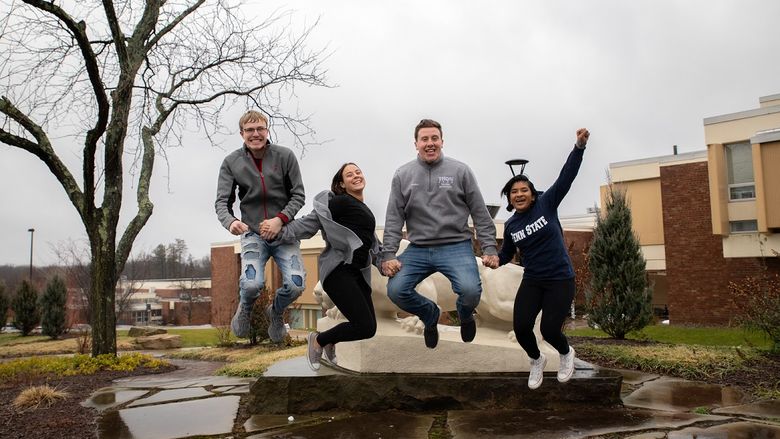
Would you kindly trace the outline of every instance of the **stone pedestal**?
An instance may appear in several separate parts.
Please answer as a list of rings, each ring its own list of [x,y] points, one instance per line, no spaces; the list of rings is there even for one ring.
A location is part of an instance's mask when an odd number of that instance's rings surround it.
[[[352,371],[368,373],[461,373],[526,372],[530,370],[529,360],[524,351],[516,341],[510,339],[506,331],[489,327],[478,327],[475,339],[470,343],[464,343],[461,339],[459,327],[439,325],[439,342],[435,350],[425,347],[423,335],[404,329],[400,321],[379,318],[377,332],[372,339],[339,343],[335,347],[339,366]],[[540,350],[548,357],[546,371],[557,371],[559,363],[559,353],[537,336],[537,340]],[[325,331],[343,321],[326,317],[318,320],[318,331]]]
[[[251,388],[248,408],[252,414],[301,414],[326,411],[350,411],[369,412],[395,409],[413,411],[498,409],[572,409],[578,406],[620,406],[621,374],[607,370],[595,370],[585,363],[578,362],[577,371],[569,382],[562,384],[557,381],[554,373],[546,373],[542,387],[531,391],[527,386],[528,373],[522,373],[396,374],[353,373],[342,370],[329,370],[326,366],[308,376],[289,376],[281,375],[261,377]],[[275,370],[296,370],[297,366],[287,364]],[[305,359],[299,358],[293,360],[305,363]]]

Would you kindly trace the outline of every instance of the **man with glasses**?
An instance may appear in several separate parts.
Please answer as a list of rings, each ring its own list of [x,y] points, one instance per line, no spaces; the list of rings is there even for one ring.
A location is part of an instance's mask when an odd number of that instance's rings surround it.
[[[293,219],[305,202],[304,188],[298,162],[291,149],[270,143],[268,136],[268,119],[258,111],[248,111],[239,120],[240,133],[243,139],[243,146],[229,154],[223,161],[219,173],[215,208],[219,220],[230,233],[241,237],[241,271],[239,283],[239,306],[231,322],[231,328],[236,337],[248,337],[250,326],[250,314],[255,301],[265,286],[265,265],[269,258],[273,257],[282,274],[282,286],[277,289],[273,302],[264,310],[269,320],[268,335],[273,342],[282,342],[287,332],[283,319],[284,310],[301,294],[305,286],[305,275],[299,244],[281,244],[275,240],[283,225]],[[233,209],[237,188],[240,201],[241,220],[235,217]]]
[[[391,277],[387,284],[388,297],[403,310],[419,317],[424,324],[424,338],[427,348],[435,348],[439,339],[437,326],[440,315],[438,305],[415,291],[416,285],[437,270],[450,280],[454,292],[459,296],[456,302],[460,322],[461,339],[469,343],[475,338],[476,328],[473,313],[481,298],[481,283],[471,241],[472,234],[467,219],[472,218],[483,253],[482,260],[484,265],[491,268],[499,267],[496,245],[496,230],[472,171],[467,165],[442,154],[444,144],[441,125],[434,120],[424,119],[414,129],[417,158],[400,167],[393,177],[385,221],[382,264],[384,274]],[[405,222],[410,245],[400,256],[396,256]]]

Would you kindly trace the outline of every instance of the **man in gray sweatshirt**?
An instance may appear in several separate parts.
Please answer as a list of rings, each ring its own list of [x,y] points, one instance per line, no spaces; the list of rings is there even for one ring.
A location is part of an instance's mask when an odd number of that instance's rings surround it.
[[[304,186],[296,157],[290,149],[271,143],[268,138],[268,120],[261,112],[249,111],[239,119],[240,133],[244,142],[243,146],[230,154],[224,159],[219,172],[215,209],[220,223],[233,234],[241,237],[241,271],[239,283],[239,306],[231,322],[231,329],[237,337],[247,337],[250,329],[250,314],[255,301],[265,286],[265,265],[269,258],[273,257],[282,274],[282,286],[277,289],[273,303],[264,310],[269,320],[268,335],[273,342],[282,341],[287,332],[283,320],[284,311],[305,289],[305,274],[298,242],[283,244],[275,239],[284,224],[292,220],[305,202]],[[237,188],[240,201],[241,219],[237,219],[233,210]]]
[[[467,220],[472,218],[483,253],[482,259],[484,266],[497,268],[496,230],[472,171],[466,164],[442,155],[444,142],[441,125],[434,120],[424,119],[415,127],[415,146],[418,154],[416,159],[400,167],[393,177],[386,215],[383,242],[382,271],[390,278],[387,288],[389,298],[403,310],[419,317],[425,326],[424,335],[426,347],[435,348],[438,342],[437,324],[441,313],[438,306],[415,290],[416,285],[434,272],[440,272],[450,280],[454,292],[459,296],[456,303],[461,325],[461,338],[465,343],[474,340],[476,329],[473,313],[479,303],[482,289],[478,269],[471,242],[472,233]],[[400,256],[396,256],[405,222],[410,245]]]

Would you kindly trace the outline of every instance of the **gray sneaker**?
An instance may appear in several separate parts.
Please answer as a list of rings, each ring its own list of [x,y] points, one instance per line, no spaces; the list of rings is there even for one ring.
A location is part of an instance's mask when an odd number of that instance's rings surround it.
[[[326,358],[331,364],[336,365],[337,365],[337,360],[335,348],[335,344],[330,344],[324,346],[323,351]]]
[[[283,341],[287,331],[284,324],[283,315],[275,312],[272,305],[268,305],[265,312],[269,322],[268,330],[268,334],[272,342],[277,343]]]
[[[308,334],[307,339],[308,344],[307,355],[307,361],[311,369],[315,371],[319,370],[320,366],[320,361],[323,353],[323,349],[316,347],[316,339],[319,333],[315,331]]]
[[[242,302],[240,302],[236,312],[231,321],[231,330],[236,337],[243,338],[249,337],[248,336],[251,324],[250,317],[253,306],[253,304],[249,304]]]

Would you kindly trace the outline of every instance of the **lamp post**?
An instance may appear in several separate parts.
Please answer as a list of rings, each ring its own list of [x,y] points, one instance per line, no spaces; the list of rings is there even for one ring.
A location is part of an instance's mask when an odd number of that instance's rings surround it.
[[[32,285],[33,263],[33,240],[35,228],[30,228],[29,227],[28,232],[30,232],[30,258],[29,275],[29,279],[30,285]]]
[[[522,159],[513,159],[505,162],[510,168],[510,172],[511,171],[513,176],[515,176],[516,175],[513,168],[514,165],[519,165],[520,167],[520,174],[523,174],[525,166],[529,161],[530,160]]]

